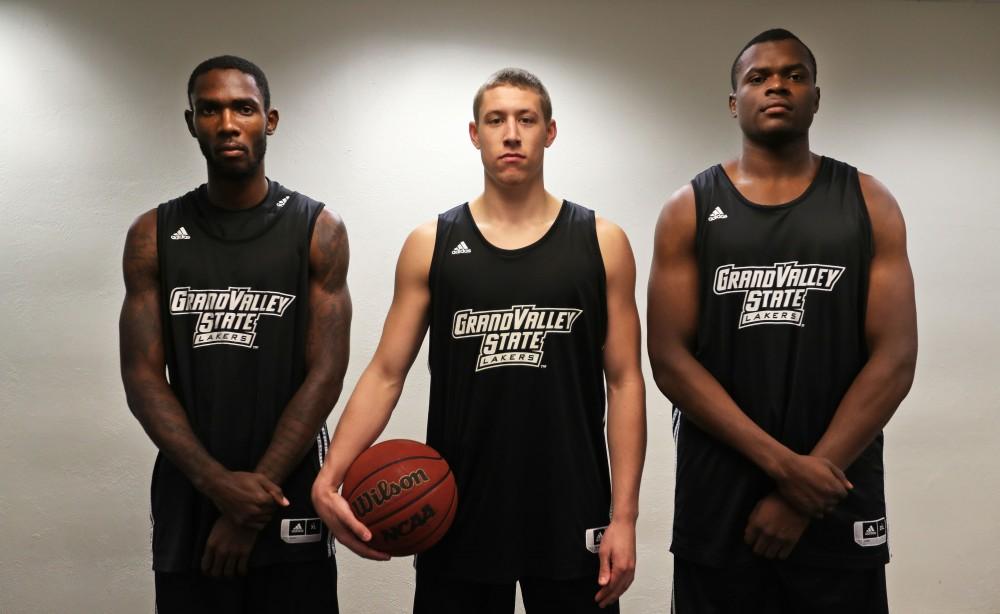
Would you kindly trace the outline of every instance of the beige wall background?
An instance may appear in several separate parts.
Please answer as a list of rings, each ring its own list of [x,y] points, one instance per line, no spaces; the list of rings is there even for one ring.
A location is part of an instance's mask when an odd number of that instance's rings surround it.
[[[503,65],[520,65],[538,73],[550,88],[560,133],[546,160],[549,190],[597,209],[625,227],[638,261],[640,310],[644,310],[653,221],[664,198],[701,169],[738,152],[739,134],[726,109],[729,63],[744,41],[767,27],[784,26],[801,35],[818,57],[822,104],[813,129],[813,150],[853,163],[886,183],[899,199],[907,220],[920,317],[921,351],[915,387],[886,432],[892,561],[888,569],[890,600],[895,613],[1000,613],[1000,461],[998,457],[1000,268],[995,250],[1000,223],[1000,3],[885,1],[544,2],[409,1],[244,3],[116,2],[0,2],[0,255],[0,613],[152,612],[147,489],[155,450],[125,406],[117,366],[117,318],[121,300],[120,257],[125,230],[137,214],[204,181],[204,162],[182,123],[186,78],[197,61],[223,52],[246,55],[267,70],[282,121],[268,151],[268,175],[325,202],[344,217],[354,252],[349,279],[356,309],[348,392],[373,351],[390,298],[394,260],[408,230],[481,189],[481,165],[465,134],[473,93],[486,76]],[[624,613],[667,612],[672,564],[668,549],[674,469],[668,405],[648,379],[650,445],[642,489],[638,576],[622,602]],[[340,549],[342,611],[377,614],[408,611],[414,582],[409,558],[378,565]],[[423,438],[429,375],[420,356],[385,436]]]

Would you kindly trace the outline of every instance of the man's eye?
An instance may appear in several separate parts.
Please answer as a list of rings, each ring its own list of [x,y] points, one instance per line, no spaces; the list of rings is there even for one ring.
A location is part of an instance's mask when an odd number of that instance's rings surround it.
[[[240,112],[245,115],[251,115],[254,113],[254,109],[252,106],[246,105],[240,108]]]

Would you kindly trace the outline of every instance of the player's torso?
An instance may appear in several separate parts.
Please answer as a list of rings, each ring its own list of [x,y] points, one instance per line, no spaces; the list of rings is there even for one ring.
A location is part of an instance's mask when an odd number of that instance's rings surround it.
[[[801,196],[782,206],[759,206],[741,196],[720,165],[706,170],[692,181],[696,197],[699,304],[695,355],[747,415],[778,440],[798,453],[809,453],[826,430],[844,394],[868,359],[864,323],[872,245],[870,224],[855,168],[824,157],[814,180]],[[673,551],[680,556],[711,564],[735,564],[755,560],[741,540],[752,507],[775,487],[759,468],[688,421],[682,411],[674,416],[678,450]],[[881,435],[847,471],[856,488],[825,520],[813,522],[792,555],[814,564],[864,565],[882,562],[887,557]],[[869,525],[881,526],[879,539],[857,538],[856,533]]]
[[[304,337],[308,303],[308,251],[311,226],[320,205],[271,182],[267,199],[251,210],[228,211],[212,207],[204,197],[204,187],[160,207],[158,221],[162,316],[171,383],[185,407],[196,431],[209,447],[226,457],[233,448],[231,462],[251,462],[237,457],[248,445],[255,450],[267,440],[281,410],[300,383],[304,373]]]
[[[209,453],[231,471],[252,471],[269,445],[281,413],[305,377],[305,339],[308,316],[309,245],[313,224],[323,205],[270,181],[267,198],[252,210],[228,211],[212,207],[204,196],[204,186],[157,208],[157,244],[159,260],[162,328],[170,384],[186,412],[193,431]],[[211,503],[197,493],[177,468],[161,455],[153,475],[154,565],[159,570],[183,570],[195,565],[217,513]],[[282,485],[293,506],[283,509],[261,532],[250,564],[319,558],[326,555],[325,532],[312,508],[308,493],[326,449],[325,427],[317,442]]]
[[[829,420],[835,407],[867,357],[863,328],[869,263],[872,254],[870,226],[854,168],[824,157],[814,180],[802,195],[785,205],[761,206],[749,202],[738,192],[719,165],[694,179],[698,215],[697,248],[700,288],[696,356],[760,425],[793,446],[811,448]]]
[[[496,541],[483,526],[521,532],[521,523],[530,515],[551,534],[579,535],[581,550],[585,523],[606,523],[609,490],[603,429],[605,408],[602,354],[606,324],[605,276],[592,211],[565,201],[551,229],[535,243],[517,250],[501,250],[488,242],[475,225],[466,205],[440,215],[430,279],[431,297],[430,347],[431,393],[427,443],[439,449],[454,467],[459,486],[459,512],[449,538],[460,536],[467,551],[483,548],[483,555],[505,556],[486,543]],[[581,511],[559,515],[538,513],[560,499]],[[485,542],[476,546],[476,531]]]

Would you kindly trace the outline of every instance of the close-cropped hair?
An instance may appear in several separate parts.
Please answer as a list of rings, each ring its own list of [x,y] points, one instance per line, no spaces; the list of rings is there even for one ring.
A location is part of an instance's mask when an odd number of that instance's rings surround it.
[[[735,58],[731,67],[731,88],[735,92],[737,84],[737,72],[739,68],[740,59],[745,51],[751,47],[760,43],[784,40],[796,40],[806,51],[811,65],[814,83],[816,82],[817,76],[817,69],[816,60],[812,52],[806,44],[794,34],[786,29],[774,28],[762,32],[754,37],[744,45]]]
[[[270,110],[270,93],[267,79],[261,68],[252,62],[241,57],[230,55],[222,55],[205,60],[195,67],[189,78],[187,88],[187,94],[189,106],[191,105],[191,97],[196,79],[201,75],[213,70],[220,70],[235,69],[254,78],[256,85],[262,96],[265,110]]]
[[[474,120],[479,123],[479,113],[484,93],[493,88],[505,85],[534,91],[540,96],[543,116],[546,123],[552,119],[552,105],[548,91],[537,76],[523,69],[510,67],[502,69],[496,72],[487,79],[476,92],[473,103]]]

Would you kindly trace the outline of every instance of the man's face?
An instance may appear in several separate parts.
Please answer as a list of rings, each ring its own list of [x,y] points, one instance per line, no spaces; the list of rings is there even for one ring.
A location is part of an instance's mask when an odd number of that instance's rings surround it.
[[[806,49],[797,40],[789,39],[756,44],[746,50],[739,60],[737,75],[736,90],[730,97],[730,109],[739,122],[742,131],[751,140],[771,144],[779,144],[806,135],[819,105],[820,94]]]
[[[235,178],[251,176],[257,171],[264,157],[266,149],[266,136],[272,134],[277,124],[278,116],[276,110],[265,110],[262,96],[253,77],[236,69],[215,69],[200,75],[195,81],[191,95],[192,110],[185,112],[190,132],[196,138],[211,170],[223,176]]]
[[[552,143],[556,135],[555,120],[544,121],[540,95],[533,90],[503,85],[484,91],[477,121],[470,123],[469,129],[472,142],[480,152],[486,174],[501,185],[515,185],[523,183],[540,175],[543,167],[544,149]]]

